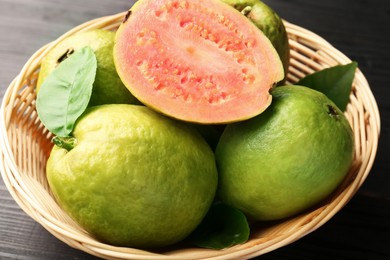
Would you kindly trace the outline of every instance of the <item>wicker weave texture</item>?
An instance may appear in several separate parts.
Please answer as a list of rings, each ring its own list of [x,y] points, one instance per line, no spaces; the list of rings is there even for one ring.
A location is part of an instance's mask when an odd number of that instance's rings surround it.
[[[377,105],[368,83],[360,70],[356,71],[349,104],[345,113],[353,129],[356,147],[353,164],[347,177],[339,189],[320,205],[313,209],[293,218],[275,224],[255,227],[251,231],[251,238],[247,243],[222,250],[176,247],[159,251],[147,251],[130,248],[120,248],[101,243],[92,237],[75,223],[56,203],[48,186],[45,173],[45,164],[52,146],[50,141],[51,135],[39,121],[35,108],[35,88],[41,60],[53,46],[64,38],[77,32],[94,28],[101,28],[115,30],[122,21],[125,13],[120,13],[115,15],[95,19],[74,28],[53,42],[42,47],[26,63],[19,74],[10,84],[3,99],[0,116],[1,142],[0,170],[7,189],[20,207],[30,216],[56,237],[71,246],[96,256],[107,259],[224,259],[251,258],[271,251],[291,243],[313,231],[325,223],[341,209],[353,196],[365,180],[371,169],[377,151],[380,128],[380,119]],[[349,63],[351,60],[319,36],[303,28],[284,21],[288,33],[291,50],[290,66],[286,82],[291,85],[306,75],[330,66]]]

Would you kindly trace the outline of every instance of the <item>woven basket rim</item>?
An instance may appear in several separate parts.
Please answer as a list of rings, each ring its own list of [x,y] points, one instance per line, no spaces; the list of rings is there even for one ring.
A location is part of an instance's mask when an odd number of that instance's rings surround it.
[[[223,259],[246,258],[254,257],[271,251],[291,243],[312,232],[324,224],[338,212],[353,196],[366,179],[372,167],[376,154],[380,131],[380,118],[377,104],[366,79],[360,69],[356,71],[354,84],[359,94],[358,98],[352,97],[349,105],[351,125],[360,131],[356,139],[360,149],[366,156],[356,166],[353,170],[355,176],[338,195],[330,198],[330,202],[319,210],[315,210],[294,222],[291,228],[296,232],[280,234],[272,239],[263,239],[250,240],[245,244],[232,247],[224,250],[188,249],[180,248],[165,252],[152,252],[130,248],[123,248],[107,245],[81,234],[69,223],[61,222],[53,212],[49,212],[43,208],[39,207],[40,202],[36,192],[41,190],[35,189],[30,177],[25,177],[28,173],[21,171],[17,162],[19,154],[15,154],[13,145],[14,141],[9,138],[16,103],[23,99],[29,100],[35,97],[29,92],[24,96],[23,88],[29,84],[27,78],[39,69],[40,61],[43,56],[60,41],[70,35],[80,31],[95,28],[115,29],[121,22],[126,12],[122,12],[113,15],[102,17],[89,21],[71,29],[54,41],[47,44],[34,53],[8,87],[2,100],[0,117],[1,143],[0,149],[1,153],[0,165],[2,177],[7,188],[18,205],[30,216],[56,237],[71,246],[96,256],[111,259],[184,259]],[[306,29],[284,20],[292,49],[292,62],[298,57],[304,60],[308,59],[308,67],[311,71],[321,65],[316,64],[316,60],[327,59],[328,52],[332,54],[331,61],[341,65],[352,61],[320,36]],[[317,50],[310,58],[305,56],[305,51],[310,52],[310,47]],[[354,107],[363,107],[363,113],[355,112]],[[364,140],[367,135],[372,139]],[[294,53],[298,50],[304,53]]]

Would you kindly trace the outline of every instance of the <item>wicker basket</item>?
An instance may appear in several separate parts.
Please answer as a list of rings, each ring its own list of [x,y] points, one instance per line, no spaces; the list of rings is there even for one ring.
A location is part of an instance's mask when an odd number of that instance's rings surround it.
[[[1,172],[6,186],[18,205],[30,216],[56,237],[72,247],[102,258],[111,259],[226,259],[249,258],[261,255],[291,243],[320,227],[339,211],[354,195],[365,180],[372,166],[377,150],[380,127],[380,120],[377,105],[369,86],[363,74],[357,69],[346,114],[354,131],[356,147],[354,161],[348,176],[339,189],[320,205],[311,210],[293,218],[272,224],[259,226],[251,230],[251,237],[247,243],[222,250],[213,250],[180,246],[158,251],[147,251],[130,248],[114,247],[97,241],[75,223],[56,203],[52,196],[45,177],[45,164],[52,145],[50,141],[51,135],[40,122],[35,111],[35,88],[41,60],[54,45],[65,37],[80,31],[96,28],[115,30],[122,21],[125,13],[120,13],[115,15],[99,18],[83,24],[71,30],[55,41],[41,48],[29,59],[18,76],[13,80],[5,94],[2,104],[0,125],[1,129]],[[324,39],[313,33],[295,25],[285,22],[290,41],[291,51],[291,62],[287,82],[292,84],[306,75],[330,66],[349,63],[350,59],[334,48]]]

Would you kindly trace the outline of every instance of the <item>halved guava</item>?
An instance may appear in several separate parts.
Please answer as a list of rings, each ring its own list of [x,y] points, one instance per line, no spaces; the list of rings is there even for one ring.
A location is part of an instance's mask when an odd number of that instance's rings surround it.
[[[278,54],[270,41],[258,28],[236,9],[218,0],[140,0],[131,8],[117,31],[114,52],[115,64],[119,75],[126,86],[134,96],[146,105],[169,116],[185,121],[209,124],[219,124],[243,120],[258,115],[268,107],[271,102],[270,89],[284,77],[283,66]]]

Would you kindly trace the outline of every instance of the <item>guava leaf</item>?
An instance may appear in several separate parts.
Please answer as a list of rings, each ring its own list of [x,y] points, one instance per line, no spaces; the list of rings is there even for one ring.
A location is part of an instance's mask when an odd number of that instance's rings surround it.
[[[97,63],[95,55],[92,49],[87,46],[76,51],[59,65],[53,72],[49,74],[43,83],[37,95],[36,106],[38,115],[41,121],[49,131],[55,135],[62,137],[67,137],[72,131],[75,123],[79,116],[84,112],[88,105],[91,95],[96,73]]]
[[[308,87],[314,89],[323,93],[338,106],[340,110],[345,111],[348,103],[354,77],[356,69],[358,65],[355,61],[345,65],[339,65],[324,69],[320,71],[308,75],[295,84],[300,85]]]
[[[235,245],[244,243],[248,240],[250,232],[249,225],[245,216],[240,210],[222,203],[217,203],[212,205],[204,219],[194,232],[189,237],[190,243],[200,247],[214,249],[221,249]]]

